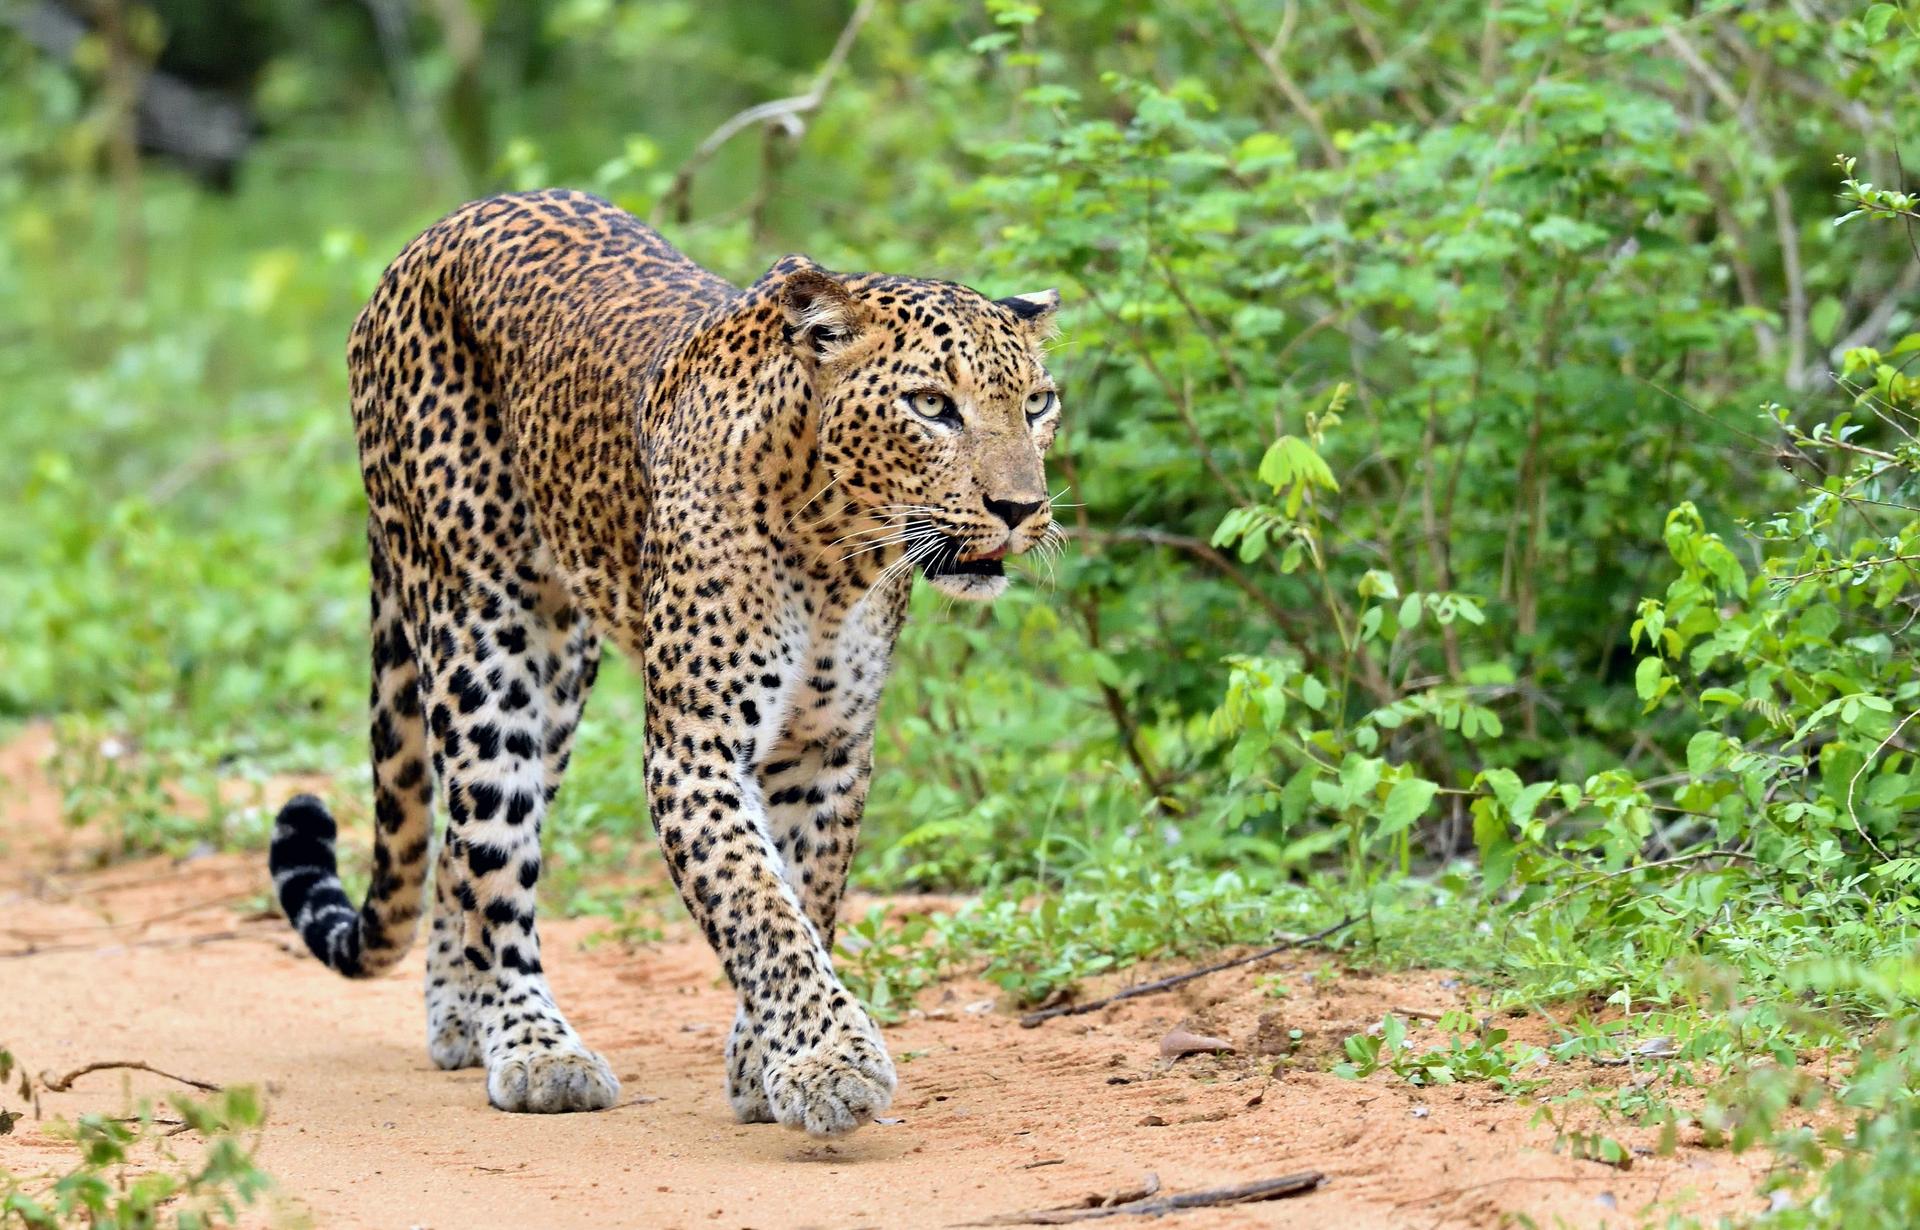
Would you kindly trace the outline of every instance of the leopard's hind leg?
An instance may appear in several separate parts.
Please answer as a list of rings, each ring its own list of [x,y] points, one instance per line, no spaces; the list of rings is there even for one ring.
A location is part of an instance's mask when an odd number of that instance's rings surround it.
[[[435,758],[450,818],[442,870],[450,873],[438,898],[437,936],[458,940],[458,962],[465,967],[465,988],[454,996],[488,1073],[488,1099],[501,1110],[545,1112],[600,1109],[614,1104],[620,1085],[603,1058],[586,1047],[557,1006],[546,979],[535,917],[535,891],[541,869],[540,826],[558,782],[595,658],[571,608],[544,600],[552,587],[524,580],[527,569],[507,569],[497,582],[468,574],[456,583],[440,576],[429,580],[428,625],[421,630],[423,686]],[[437,958],[455,988],[452,947]]]
[[[442,843],[436,869],[432,937],[427,959],[426,996],[430,1055],[440,1067],[450,1069],[482,1064],[480,1006],[481,977],[466,955],[466,917],[479,906],[471,888],[460,890],[466,874],[451,842]],[[571,609],[554,585],[540,587],[536,627],[545,641],[537,668],[542,677],[545,709],[541,716],[544,801],[552,802],[570,760],[573,736],[598,669],[600,646],[587,619]]]

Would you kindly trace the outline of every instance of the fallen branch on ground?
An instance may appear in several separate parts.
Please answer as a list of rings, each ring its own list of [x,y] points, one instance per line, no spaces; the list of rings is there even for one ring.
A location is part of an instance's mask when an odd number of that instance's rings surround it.
[[[1003,1214],[981,1222],[963,1223],[970,1226],[1056,1225],[1123,1215],[1156,1217],[1185,1210],[1279,1199],[1310,1193],[1324,1184],[1325,1174],[1312,1171],[1244,1184],[1092,1207],[1076,1206]]]
[[[98,1070],[125,1069],[146,1071],[210,1093],[222,1092],[222,1086],[164,1071],[143,1061],[99,1061],[82,1066],[57,1078],[45,1071],[41,1073],[41,1084],[47,1090],[57,1092],[67,1092],[78,1077]]]
[[[1420,1204],[1429,1204],[1508,1184],[1525,1183],[1570,1183],[1604,1181],[1612,1176],[1602,1174],[1586,1175],[1550,1176],[1510,1175],[1477,1183],[1456,1187],[1398,1201],[1393,1207],[1397,1209],[1407,1208]]]
[[[1020,1019],[1022,1028],[1033,1028],[1055,1017],[1085,1014],[1118,1002],[1166,990],[1210,974],[1252,963],[1291,949],[1302,947],[1328,938],[1351,926],[1358,916],[1348,916],[1337,923],[1313,934],[1288,940],[1252,953],[1147,983],[1137,985],[1100,999],[1077,1004],[1064,1005],[1024,1014]]]
[[[144,930],[155,923],[172,920],[193,913],[221,908],[249,899],[257,894],[250,890],[211,900],[186,903],[147,917],[117,921],[103,921],[52,929],[7,927],[0,928],[5,934],[30,942],[38,940],[62,940],[69,936],[116,930]]]
[[[98,954],[141,948],[191,947],[243,938],[266,938],[265,934],[252,934],[239,930],[226,930],[193,936],[153,938],[106,945],[79,943],[30,944],[25,948],[0,951],[0,960],[24,959],[52,954],[80,952]],[[278,941],[280,929],[275,929],[273,938]]]

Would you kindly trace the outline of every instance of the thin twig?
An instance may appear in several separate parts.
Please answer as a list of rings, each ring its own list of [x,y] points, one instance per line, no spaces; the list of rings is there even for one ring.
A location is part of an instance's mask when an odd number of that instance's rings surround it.
[[[184,937],[164,937],[102,945],[87,943],[58,943],[44,944],[30,941],[25,948],[0,951],[0,960],[24,959],[66,952],[81,952],[98,954],[141,948],[193,947],[224,941],[249,937],[245,931],[234,929]],[[265,938],[262,932],[257,938]]]
[[[397,0],[363,0],[374,25],[376,41],[395,99],[417,144],[430,176],[444,182],[453,165],[445,132],[438,119],[432,102],[420,88],[407,35],[408,7]]]
[[[1900,464],[1900,459],[1896,455],[1880,450],[1851,443],[1833,436],[1825,436],[1818,439],[1803,437],[1798,441],[1809,445],[1831,447],[1889,463]]]
[[[1751,863],[1757,861],[1754,856],[1741,851],[1716,848],[1689,852],[1609,871],[1596,873],[1593,878],[1541,901],[1520,912],[1519,917],[1527,917],[1538,911],[1552,906],[1597,883],[1651,869],[1694,862],[1716,857]],[[1706,813],[1682,813],[1686,814],[1709,815]]]
[[[1916,716],[1920,716],[1920,710],[1916,710],[1900,721],[1855,772],[1850,779],[1847,794],[1847,808],[1850,820],[1859,835],[1880,859],[1884,861],[1891,858],[1867,832],[1856,813],[1854,802],[1856,785],[1859,779],[1887,747]]]
[[[1771,583],[1787,584],[1844,573],[1857,573],[1864,570],[1886,567],[1896,564],[1920,561],[1920,554],[1900,554],[1890,556],[1865,558],[1770,578]]]
[[[123,930],[144,930],[156,923],[170,920],[198,912],[222,908],[247,900],[257,895],[251,891],[230,894],[210,901],[191,902],[145,917],[120,921],[108,921],[51,929],[0,927],[7,934],[30,942],[37,939],[58,940],[91,932]]]
[[[42,1086],[49,1091],[64,1092],[69,1090],[74,1080],[83,1075],[99,1070],[126,1069],[146,1071],[206,1092],[217,1093],[222,1091],[222,1086],[164,1071],[143,1061],[134,1060],[130,1061],[100,1061],[84,1065],[59,1077],[54,1077],[44,1070],[40,1078]]]
[[[1209,1189],[1101,1207],[1072,1207],[1038,1210],[1000,1215],[983,1221],[960,1224],[969,1226],[1054,1225],[1126,1215],[1159,1217],[1168,1213],[1203,1207],[1214,1207],[1286,1198],[1310,1193],[1325,1184],[1326,1176],[1322,1172],[1312,1171],[1232,1186]]]
[[[1283,626],[1298,626],[1295,614],[1279,604],[1218,549],[1200,538],[1147,528],[1104,529],[1090,527],[1066,530],[1071,539],[1101,543],[1139,543],[1183,551],[1206,563],[1252,598],[1277,623]]]
[[[1368,54],[1378,71],[1385,73],[1389,65],[1400,53],[1388,54],[1360,8],[1351,0],[1341,0],[1352,25],[1356,37]],[[1410,89],[1396,81],[1391,87],[1406,109],[1422,124],[1431,124],[1435,118],[1432,112]]]
[[[1251,497],[1218,462],[1193,413],[1188,390],[1174,383],[1154,358],[1152,348],[1146,345],[1137,324],[1124,320],[1117,310],[1109,306],[1093,278],[1075,278],[1079,291],[1115,329],[1126,331],[1138,346],[1136,357],[1160,386],[1185,426],[1195,453],[1219,486],[1239,504],[1252,503]]]
[[[1287,940],[1243,956],[1212,964],[1148,983],[1139,984],[1098,1000],[1059,1006],[1025,1014],[1019,1019],[1022,1028],[1034,1028],[1052,1018],[1085,1014],[1122,1001],[1164,991],[1210,974],[1253,963],[1285,951],[1302,947],[1324,940],[1352,926],[1359,918],[1355,915],[1349,915],[1336,924],[1312,934]]]
[[[1762,135],[1762,125],[1724,76],[1714,69],[1678,28],[1670,25],[1661,28],[1661,37],[1714,96],[1741,121],[1771,175],[1768,192],[1773,211],[1784,273],[1788,284],[1787,361],[1786,384],[1795,391],[1805,387],[1809,336],[1809,303],[1801,257],[1798,226],[1784,179],[1783,165],[1775,157],[1769,142]]]
[[[1344,157],[1333,141],[1318,110],[1278,57],[1255,39],[1247,28],[1233,0],[1223,0],[1221,10],[1228,23],[1246,47],[1262,65],[1280,93],[1311,129],[1329,165],[1337,169],[1344,165]]]
[[[1511,1175],[1398,1201],[1393,1207],[1406,1208],[1419,1204],[1425,1204],[1509,1183],[1538,1183],[1543,1182],[1562,1183],[1596,1181],[1608,1178],[1605,1174],[1581,1174],[1568,1176],[1539,1176]]]
[[[1120,691],[1104,679],[1097,679],[1096,683],[1119,735],[1124,750],[1156,801],[1169,797],[1171,784],[1149,757],[1141,738],[1139,725]],[[1074,604],[1081,614],[1086,630],[1086,639],[1089,647],[1097,653],[1102,651],[1099,598],[1089,590]]]
[[[1920,288],[1920,255],[1905,267],[1900,277],[1856,328],[1834,344],[1833,349],[1842,353],[1855,348],[1869,345],[1882,337],[1895,314],[1912,303],[1912,294]]]
[[[847,21],[829,55],[806,92],[796,96],[764,102],[736,113],[701,141],[683,163],[651,214],[656,224],[671,212],[674,220],[685,223],[690,215],[690,193],[695,176],[731,138],[756,123],[777,124],[791,136],[797,136],[804,130],[798,116],[817,110],[847,59],[857,35],[876,7],[876,0],[861,0]]]

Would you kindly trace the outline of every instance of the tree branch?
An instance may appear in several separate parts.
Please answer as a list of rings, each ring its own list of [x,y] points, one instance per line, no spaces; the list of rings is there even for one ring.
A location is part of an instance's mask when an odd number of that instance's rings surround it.
[[[1350,914],[1339,922],[1310,935],[1289,939],[1242,956],[1215,963],[1151,982],[1132,986],[1110,996],[1082,1003],[1062,1005],[1025,1014],[1019,1019],[1022,1028],[1033,1028],[1055,1017],[1084,1014],[1121,1001],[1167,990],[1210,974],[1253,963],[1282,952],[1316,943],[1351,927],[1358,917]]]
[[[1329,165],[1336,168],[1344,165],[1344,157],[1332,140],[1317,108],[1274,53],[1253,38],[1232,0],[1223,0],[1221,9],[1229,24],[1246,47],[1259,61],[1281,94],[1311,129]]]
[[[767,101],[740,111],[722,123],[694,148],[653,210],[650,220],[657,225],[670,212],[676,222],[685,223],[690,216],[690,194],[696,174],[737,134],[758,122],[774,125],[795,139],[805,131],[799,117],[818,109],[845,62],[859,32],[876,7],[876,0],[860,0],[807,91],[797,96]]]
[[[1808,300],[1801,255],[1798,228],[1780,166],[1769,143],[1761,133],[1761,122],[1722,74],[1713,68],[1678,28],[1670,25],[1661,28],[1662,38],[1722,105],[1741,121],[1766,163],[1772,181],[1768,186],[1782,257],[1783,271],[1788,283],[1788,356],[1785,383],[1794,391],[1805,387],[1808,341]]]

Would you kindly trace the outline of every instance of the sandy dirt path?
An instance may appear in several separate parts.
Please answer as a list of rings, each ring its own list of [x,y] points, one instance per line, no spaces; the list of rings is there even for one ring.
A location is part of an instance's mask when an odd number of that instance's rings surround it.
[[[597,927],[590,919],[542,924],[555,993],[583,1035],[611,1058],[624,1083],[622,1105],[596,1115],[510,1116],[488,1109],[480,1072],[439,1073],[425,1055],[418,952],[391,977],[349,984],[295,950],[284,922],[247,910],[265,889],[264,859],[219,854],[174,865],[157,859],[76,873],[54,823],[58,799],[39,772],[44,731],[0,749],[9,803],[0,838],[0,1040],[34,1070],[64,1071],[100,1059],[139,1059],[200,1080],[261,1087],[270,1113],[259,1161],[281,1184],[283,1205],[259,1224],[308,1219],[316,1227],[425,1227],[435,1230],[541,1227],[908,1228],[949,1226],[1135,1187],[1152,1171],[1170,1193],[1319,1169],[1328,1179],[1315,1193],[1286,1200],[1177,1214],[1173,1227],[1494,1227],[1523,1212],[1543,1225],[1630,1226],[1677,1209],[1704,1216],[1759,1210],[1753,1188],[1765,1158],[1687,1148],[1619,1170],[1552,1152],[1552,1133],[1532,1125],[1534,1108],[1477,1085],[1421,1090],[1380,1077],[1356,1084],[1322,1072],[1342,1040],[1391,1008],[1435,1011],[1466,1003],[1459,982],[1435,971],[1376,976],[1335,969],[1309,953],[1203,979],[1181,990],[1025,1030],[985,984],[958,981],[923,995],[920,1014],[885,1030],[902,1077],[893,1122],[826,1145],[780,1127],[736,1125],[723,1098],[721,1048],[733,1007],[712,955],[684,921],[669,926],[666,941],[630,952],[611,942],[582,946]],[[24,1175],[62,1166],[70,1147],[47,1130],[52,1117],[123,1109],[178,1088],[144,1073],[99,1072],[41,1100],[46,1118],[0,1140],[0,1166]],[[1159,1039],[1183,1022],[1233,1040],[1240,1054],[1162,1061]],[[1300,1065],[1272,1080],[1273,1057],[1256,1054],[1263,1034],[1304,1031]],[[1626,1131],[1621,1139],[1651,1146],[1652,1134]],[[1269,995],[1275,974],[1289,994]]]

